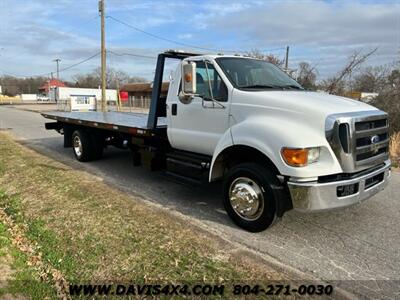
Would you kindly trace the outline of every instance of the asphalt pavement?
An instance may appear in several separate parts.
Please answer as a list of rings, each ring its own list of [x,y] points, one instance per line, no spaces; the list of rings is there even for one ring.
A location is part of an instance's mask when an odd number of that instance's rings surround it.
[[[234,225],[224,211],[221,199],[221,187],[219,183],[202,186],[193,186],[175,181],[161,172],[155,173],[140,167],[132,167],[129,152],[107,147],[103,160],[87,163],[80,163],[75,160],[72,150],[63,148],[62,137],[54,131],[45,131],[44,126],[45,120],[40,114],[9,107],[0,106],[0,130],[8,129],[24,144],[48,156],[61,161],[73,167],[83,169],[134,195],[140,195],[152,202],[179,213],[191,220],[196,224],[220,236],[224,239],[252,252],[275,264],[303,274],[305,278],[317,278],[350,289],[360,297],[387,299],[400,299],[400,172],[392,171],[391,182],[385,190],[363,203],[349,208],[323,213],[305,214],[294,211],[289,212],[273,227],[263,232],[255,234],[246,232]]]

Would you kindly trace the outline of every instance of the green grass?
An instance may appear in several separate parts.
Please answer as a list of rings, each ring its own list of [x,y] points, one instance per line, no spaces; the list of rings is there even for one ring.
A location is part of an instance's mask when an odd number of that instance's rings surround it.
[[[5,225],[1,223],[0,224],[0,257],[4,257],[9,252],[7,251],[9,246],[11,245],[11,241],[9,236],[7,233],[7,229]]]
[[[27,296],[32,299],[37,299],[39,300],[47,298],[56,298],[56,294],[55,290],[51,284],[41,281],[37,273],[34,269],[27,267],[27,257],[22,253],[15,250],[13,254],[15,261],[13,266],[16,270],[16,274],[14,279],[10,281],[9,286],[5,291],[9,293],[14,295],[21,294]]]
[[[0,222],[0,264],[8,264],[12,271],[12,272],[7,279],[7,284],[2,288],[0,288],[0,296],[5,294],[20,295],[33,299],[57,298],[54,288],[49,284],[41,281],[36,270],[33,268],[28,266],[28,258],[24,253],[20,251],[12,244],[10,235],[7,231],[7,226]],[[5,198],[4,192],[0,192],[2,199]]]
[[[5,135],[0,134],[0,139],[6,139],[5,143],[0,143],[0,169],[3,174],[0,178],[0,206],[15,222],[25,228],[25,236],[31,241],[39,246],[43,262],[60,271],[69,283],[102,282],[169,283],[173,282],[198,283],[204,282],[215,283],[272,278],[279,279],[281,275],[256,264],[244,256],[238,261],[229,253],[230,249],[203,233],[197,231],[184,222],[164,212],[149,208],[140,201],[128,195],[111,188],[89,174],[71,169],[66,166],[30,151],[17,144]],[[34,285],[27,288],[29,295],[39,295],[46,292],[45,285],[34,290]],[[13,285],[13,291],[20,291],[24,289],[16,280]],[[22,272],[19,278],[27,278],[35,274]],[[23,265],[24,261],[22,256],[15,261]]]
[[[1,177],[4,173],[4,165],[1,161],[0,163],[0,175]]]

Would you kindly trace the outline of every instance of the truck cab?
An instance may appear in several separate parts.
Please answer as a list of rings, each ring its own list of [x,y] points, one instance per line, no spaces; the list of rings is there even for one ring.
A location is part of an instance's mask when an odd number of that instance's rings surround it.
[[[294,209],[306,212],[330,210],[360,203],[382,190],[389,182],[391,165],[388,154],[389,140],[389,125],[386,113],[364,103],[347,98],[306,90],[279,68],[265,61],[244,56],[191,54],[177,51],[167,51],[159,55],[154,78],[150,111],[148,115],[111,112],[62,113],[58,112],[42,114],[58,123],[47,123],[46,128],[55,129],[64,135],[64,146],[73,148],[78,161],[86,161],[100,158],[104,147],[110,145],[129,149],[132,153],[134,166],[147,165],[154,170],[165,169],[169,174],[193,181],[222,181],[223,203],[228,214],[235,223],[246,230],[254,232],[265,230],[282,217],[286,211]],[[171,77],[167,99],[160,97],[165,61],[169,58],[178,59],[178,65]]]
[[[388,158],[388,125],[386,113],[359,101],[337,96],[304,90],[298,83],[277,67],[265,61],[246,57],[219,55],[206,55],[186,58],[174,73],[167,99],[167,110],[168,138],[173,148],[204,154],[212,157],[208,181],[225,179],[224,189],[225,207],[232,218],[240,225],[257,231],[256,218],[266,218],[259,209],[275,208],[269,219],[271,223],[287,209],[291,207],[303,211],[319,211],[342,207],[361,202],[384,188],[390,175],[390,162]],[[282,199],[282,203],[266,203],[267,197]],[[261,227],[270,226],[265,221]]]

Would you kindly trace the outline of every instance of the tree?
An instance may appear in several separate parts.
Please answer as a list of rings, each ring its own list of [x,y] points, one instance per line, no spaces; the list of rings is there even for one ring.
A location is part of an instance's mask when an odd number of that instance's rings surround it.
[[[8,75],[0,76],[0,84],[2,87],[3,94],[10,96],[14,96],[18,94],[28,93],[29,94],[34,94],[38,93],[38,88],[47,82],[49,78],[43,77],[34,77],[20,78]],[[85,88],[98,88],[101,84],[101,74],[100,67],[87,74],[78,74],[73,77],[73,82],[66,82],[67,86],[73,86]],[[145,82],[146,80],[140,77],[132,77],[120,70],[116,70],[109,68],[106,73],[107,79],[107,88],[111,88],[114,89],[127,83],[140,82]]]
[[[373,67],[370,66],[365,68],[355,75],[351,83],[352,89],[356,91],[363,92],[378,92],[384,88],[386,84],[386,82],[389,78],[388,77],[392,69],[390,65],[385,65],[381,66],[377,66]]]
[[[248,56],[267,61],[279,67],[283,67],[284,63],[284,59],[280,59],[280,58],[272,54],[265,54],[261,53],[261,51],[257,49],[255,49],[250,52],[247,53]]]
[[[334,76],[327,79],[322,82],[322,86],[325,91],[331,94],[343,94],[344,89],[346,84],[346,79],[366,61],[372,54],[376,52],[377,48],[365,54],[360,51],[355,51],[349,59],[346,65]]]
[[[73,76],[73,81],[75,81],[75,85],[76,87],[87,88],[99,88],[97,87],[101,86],[101,80],[99,76],[96,76],[96,74],[88,73],[90,74],[77,74]]]
[[[116,89],[123,85],[128,83],[141,82],[147,81],[143,78],[135,76],[131,77],[126,73],[120,70],[116,70],[111,68],[107,68],[106,73],[106,82],[107,88]],[[101,68],[97,68],[90,73],[86,74],[78,74],[72,77],[75,82],[75,86],[79,87],[92,88],[98,88],[101,84]]]
[[[29,94],[35,94],[38,92],[38,88],[46,82],[47,78],[43,77],[35,77],[19,78],[12,76],[6,75],[1,77],[0,78],[0,85],[2,86],[3,94],[10,96],[14,96],[18,94],[28,93]]]
[[[318,72],[315,66],[312,67],[309,63],[305,62],[300,62],[298,67],[296,79],[304,88],[309,89],[315,89],[316,85],[315,86]]]
[[[400,70],[397,68],[393,68],[389,73],[386,78],[385,83],[378,92],[380,94],[370,103],[373,105],[389,114],[389,118],[390,128],[391,133],[400,132]]]

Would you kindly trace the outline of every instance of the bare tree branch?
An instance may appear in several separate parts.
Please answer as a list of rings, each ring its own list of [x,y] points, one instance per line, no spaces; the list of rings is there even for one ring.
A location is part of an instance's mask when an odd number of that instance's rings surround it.
[[[348,62],[340,72],[335,76],[331,78],[328,82],[329,82],[325,89],[326,92],[331,93],[335,93],[338,87],[342,84],[344,79],[348,76],[358,67],[367,60],[370,56],[376,52],[378,48],[376,48],[371,51],[365,54],[361,54],[361,51],[356,51],[350,58]]]
[[[247,53],[247,54],[249,57],[253,57],[259,59],[265,60],[279,67],[282,67],[284,64],[284,60],[272,54],[265,54],[261,53],[261,51],[257,49],[253,49],[253,50]]]

